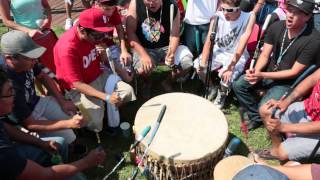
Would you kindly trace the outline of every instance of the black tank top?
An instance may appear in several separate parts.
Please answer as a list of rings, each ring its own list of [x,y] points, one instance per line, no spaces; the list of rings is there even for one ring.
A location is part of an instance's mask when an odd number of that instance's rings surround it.
[[[142,46],[149,49],[159,48],[164,47],[169,45],[170,29],[170,4],[174,4],[174,18],[176,15],[177,11],[177,7],[176,3],[171,2],[171,0],[163,0],[162,11],[161,25],[159,29],[160,20],[161,8],[161,6],[157,12],[151,12],[149,9],[148,12],[150,18],[150,22],[151,26],[149,25],[149,21],[147,16],[146,7],[143,1],[144,0],[136,0],[137,25],[137,27],[136,34]]]

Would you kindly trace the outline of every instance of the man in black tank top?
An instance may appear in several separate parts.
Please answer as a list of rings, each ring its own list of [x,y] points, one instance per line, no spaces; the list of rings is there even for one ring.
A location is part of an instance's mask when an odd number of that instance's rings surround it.
[[[167,79],[161,83],[166,91],[172,91],[171,84],[175,79],[190,70],[192,66],[192,60],[193,56],[186,46],[179,46],[180,15],[176,4],[168,0],[132,0],[130,3],[127,21],[127,30],[129,43],[133,50],[133,66],[138,75],[140,75],[144,78],[145,86],[149,81],[149,76],[155,66],[161,62],[165,62],[166,64],[174,69]],[[171,10],[173,5],[173,11]],[[147,85],[146,87],[151,87]]]

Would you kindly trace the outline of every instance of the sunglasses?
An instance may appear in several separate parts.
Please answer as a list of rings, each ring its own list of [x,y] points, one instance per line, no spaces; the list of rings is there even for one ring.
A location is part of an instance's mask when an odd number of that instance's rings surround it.
[[[93,31],[89,33],[92,37],[96,40],[104,39],[106,37],[106,33],[102,33],[98,32],[100,33],[96,32]]]
[[[239,9],[239,7],[227,8],[225,8],[221,7],[222,11],[225,13],[230,13],[237,12]]]

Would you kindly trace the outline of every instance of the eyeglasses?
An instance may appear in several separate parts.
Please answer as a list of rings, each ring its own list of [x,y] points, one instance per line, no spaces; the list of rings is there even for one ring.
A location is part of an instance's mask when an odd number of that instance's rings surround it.
[[[237,12],[239,9],[239,7],[225,8],[221,7],[221,10],[225,13],[230,13]]]

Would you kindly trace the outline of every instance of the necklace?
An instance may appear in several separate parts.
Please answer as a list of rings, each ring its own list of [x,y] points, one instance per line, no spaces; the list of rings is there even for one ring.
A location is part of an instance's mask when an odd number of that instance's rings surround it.
[[[147,22],[145,22],[147,29],[148,32],[144,32],[146,33],[145,36],[148,41],[153,42],[158,42],[160,38],[161,32],[163,32],[163,28],[161,27],[162,17],[162,8],[163,6],[161,4],[160,17],[159,22],[155,21],[157,20],[153,18],[150,18],[147,6],[146,8],[147,20]]]
[[[280,51],[279,56],[275,65],[274,66],[274,71],[277,71],[284,55],[285,55],[287,51],[298,38],[305,30],[306,28],[306,24],[300,33],[289,43],[289,45],[284,49],[283,50],[284,46],[284,43],[286,35],[287,37],[288,30],[286,27],[284,35],[282,39]]]

